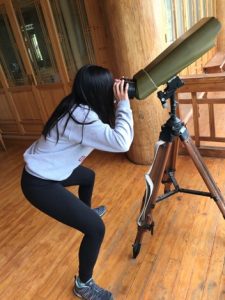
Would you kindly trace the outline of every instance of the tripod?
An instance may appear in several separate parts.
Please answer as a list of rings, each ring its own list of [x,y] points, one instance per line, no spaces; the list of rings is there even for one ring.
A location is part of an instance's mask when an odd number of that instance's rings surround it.
[[[225,219],[225,201],[220,191],[208,170],[198,150],[192,140],[185,125],[176,115],[176,109],[177,103],[175,99],[175,93],[177,88],[181,87],[183,83],[177,75],[169,81],[165,90],[158,92],[158,97],[164,107],[167,99],[170,99],[170,117],[161,128],[159,139],[155,146],[155,152],[153,162],[147,174],[145,174],[146,187],[142,202],[140,214],[137,223],[138,225],[136,237],[133,247],[133,258],[136,258],[139,253],[144,232],[149,231],[153,234],[154,224],[152,213],[156,203],[161,201],[179,192],[204,196],[212,198],[215,202],[220,210]],[[210,192],[207,192],[182,188],[180,187],[175,178],[175,167],[179,141],[183,144],[195,165]],[[157,196],[159,191],[160,183],[164,184],[164,194]]]

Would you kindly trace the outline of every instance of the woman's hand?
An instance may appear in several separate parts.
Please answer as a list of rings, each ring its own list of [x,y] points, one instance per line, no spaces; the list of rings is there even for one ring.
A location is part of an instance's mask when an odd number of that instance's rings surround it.
[[[124,80],[125,79],[119,80],[121,79],[115,79],[114,85],[113,88],[114,96],[117,103],[122,100],[129,100],[128,93],[128,89],[129,85],[127,82],[125,85]]]

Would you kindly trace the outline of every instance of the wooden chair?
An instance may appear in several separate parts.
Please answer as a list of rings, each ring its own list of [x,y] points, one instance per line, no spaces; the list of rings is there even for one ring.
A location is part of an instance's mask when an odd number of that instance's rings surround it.
[[[0,128],[0,141],[2,146],[5,151],[6,151],[6,147],[2,136],[2,131]]]

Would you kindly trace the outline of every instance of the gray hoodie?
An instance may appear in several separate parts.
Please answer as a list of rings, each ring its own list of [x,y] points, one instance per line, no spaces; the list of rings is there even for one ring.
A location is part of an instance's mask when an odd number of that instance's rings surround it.
[[[95,149],[111,152],[124,152],[128,151],[133,139],[133,118],[129,100],[122,100],[117,104],[116,113],[115,127],[111,128],[108,124],[104,124],[99,118],[97,114],[86,106],[82,105],[77,107],[73,112],[73,116],[78,122],[92,123],[83,126],[70,119],[64,132],[63,131],[68,115],[64,116],[58,123],[59,139],[57,143],[57,132],[55,126],[45,140],[43,135],[29,147],[24,153],[25,167],[26,171],[32,175],[44,179],[60,181],[68,178],[75,168],[80,165],[85,158]]]

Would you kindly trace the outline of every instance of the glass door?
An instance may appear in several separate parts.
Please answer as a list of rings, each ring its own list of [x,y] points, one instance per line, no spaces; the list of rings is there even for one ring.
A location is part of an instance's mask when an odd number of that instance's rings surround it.
[[[43,84],[56,83],[61,81],[53,53],[52,47],[48,33],[46,27],[45,21],[43,15],[42,9],[39,1],[31,0],[14,0],[13,3],[19,25],[27,51],[29,55],[36,78],[37,84]]]
[[[8,17],[5,8],[2,4],[0,7],[0,63],[3,69],[9,85],[10,87],[24,85],[30,84],[29,83],[28,77],[25,71],[24,65],[17,46]]]

